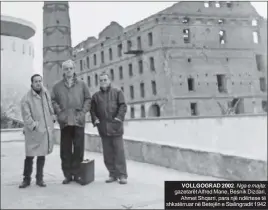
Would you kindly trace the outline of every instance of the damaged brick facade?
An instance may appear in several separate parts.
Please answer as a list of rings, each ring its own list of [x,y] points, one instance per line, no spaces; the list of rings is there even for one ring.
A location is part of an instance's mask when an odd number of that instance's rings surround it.
[[[74,58],[76,62],[76,68],[80,78],[87,82],[91,93],[95,92],[99,89],[98,76],[103,70],[109,72],[114,85],[123,90],[128,104],[128,118],[137,118],[161,116],[204,116],[247,113],[262,113],[266,111],[267,86],[267,21],[260,16],[249,2],[179,2],[168,8],[128,27],[124,28],[114,21],[100,33],[98,39],[91,37],[74,48]]]

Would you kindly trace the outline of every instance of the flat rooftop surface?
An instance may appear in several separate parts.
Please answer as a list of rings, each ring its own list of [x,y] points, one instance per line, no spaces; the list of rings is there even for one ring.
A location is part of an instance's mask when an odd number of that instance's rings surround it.
[[[51,208],[56,209],[131,209],[164,209],[164,180],[220,180],[220,179],[181,172],[171,169],[161,167],[149,164],[141,163],[128,160],[127,162],[129,178],[127,185],[121,185],[117,183],[106,184],[104,181],[108,176],[103,160],[102,154],[98,153],[85,152],[85,158],[95,159],[95,181],[88,185],[82,186],[74,182],[68,185],[62,185],[63,176],[61,170],[59,147],[55,145],[53,153],[47,156],[44,171],[44,179],[47,184],[47,188],[41,188],[35,185],[35,165],[36,161],[34,161],[34,168],[32,176],[33,181],[30,187],[23,189],[19,189],[18,186],[21,182],[22,178],[24,159],[24,141],[16,142],[11,139],[1,140],[1,209],[27,209],[38,208],[47,209]]]

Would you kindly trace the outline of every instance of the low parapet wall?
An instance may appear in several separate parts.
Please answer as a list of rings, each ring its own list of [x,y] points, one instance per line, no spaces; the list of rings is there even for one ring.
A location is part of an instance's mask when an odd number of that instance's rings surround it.
[[[129,121],[125,123],[126,132],[126,136],[124,136],[127,159],[142,162],[153,164],[186,172],[223,178],[230,180],[267,180],[267,116],[247,116],[242,117],[218,118],[196,119],[160,119],[162,120]],[[96,133],[96,128],[90,128],[88,124],[85,135],[85,146],[87,150],[94,152],[102,152],[102,147],[100,138]],[[57,144],[60,140],[60,133],[57,127],[55,133]],[[1,141],[4,136],[7,136],[10,131],[4,132],[1,129]],[[144,138],[128,137],[130,133],[136,131],[132,134]],[[19,138],[18,132],[22,133],[22,130],[16,130],[17,134],[12,134],[14,137]],[[166,138],[164,142],[162,138]],[[200,146],[201,149],[196,148]]]

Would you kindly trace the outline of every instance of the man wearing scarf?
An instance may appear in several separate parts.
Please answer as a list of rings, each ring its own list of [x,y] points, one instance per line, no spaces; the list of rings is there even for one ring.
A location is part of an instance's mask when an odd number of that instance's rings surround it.
[[[85,118],[86,113],[90,110],[91,97],[87,86],[84,82],[77,79],[75,72],[75,64],[72,60],[68,60],[62,63],[63,75],[63,79],[54,85],[52,91],[51,97],[54,110],[57,116],[58,122],[60,126],[61,131],[61,135],[60,152],[62,170],[65,178],[63,181],[63,184],[67,184],[74,180],[79,182],[79,172],[80,164],[83,160],[84,156],[84,140]]]
[[[42,85],[42,77],[38,74],[36,74],[31,77],[31,90],[22,98],[21,105],[21,111],[24,124],[25,145],[25,149],[26,157],[24,161],[24,171],[23,173],[24,177],[23,181],[18,188],[25,188],[29,186],[31,182],[31,176],[33,168],[33,160],[35,156],[37,156],[36,173],[36,184],[41,187],[47,187],[43,179],[43,170],[45,162],[45,156],[51,153],[53,149],[54,141],[53,135],[54,127],[53,121],[55,121],[54,117],[54,113],[49,93]]]
[[[108,73],[104,72],[99,76],[100,84],[100,90],[94,94],[92,98],[91,115],[93,125],[98,127],[97,128],[102,141],[104,161],[105,165],[109,172],[109,177],[106,181],[106,183],[110,183],[114,182],[118,180],[120,184],[127,184],[127,170],[125,157],[123,137],[124,129],[123,124],[127,110],[127,106],[122,91],[115,88],[111,86],[111,82]]]

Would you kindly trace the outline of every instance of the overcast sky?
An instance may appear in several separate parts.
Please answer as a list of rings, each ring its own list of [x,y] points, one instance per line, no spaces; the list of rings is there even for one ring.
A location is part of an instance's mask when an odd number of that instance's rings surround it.
[[[74,46],[85,39],[90,36],[94,36],[97,38],[100,31],[104,29],[111,21],[115,21],[124,27],[128,26],[164,9],[174,4],[176,2],[70,2],[71,33],[72,39],[72,45]],[[1,14],[8,15],[27,20],[33,23],[37,29],[35,36],[30,40],[34,43],[35,51],[35,57],[34,64],[35,72],[42,73],[42,45],[43,40],[42,36],[43,24],[43,2],[1,2]],[[267,18],[267,2],[252,2],[253,5],[262,17]]]

